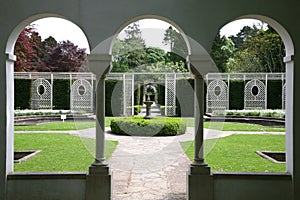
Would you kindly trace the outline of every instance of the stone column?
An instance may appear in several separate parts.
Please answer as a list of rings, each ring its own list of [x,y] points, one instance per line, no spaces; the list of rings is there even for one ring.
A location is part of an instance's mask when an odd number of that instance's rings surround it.
[[[0,132],[0,166],[0,199],[6,199],[7,189],[7,175],[13,171],[14,159],[14,98],[14,93],[11,91],[14,91],[14,61],[16,61],[16,56],[8,53],[9,54],[0,54],[0,61],[2,66],[0,75],[2,75],[0,91],[2,95],[1,94],[0,101],[0,106],[2,111],[0,114],[0,125],[1,123]]]
[[[97,79],[96,90],[96,133],[95,160],[92,164],[89,169],[89,174],[87,175],[86,186],[86,200],[109,199],[111,198],[111,176],[108,164],[105,161],[105,78],[110,69],[111,56],[107,55],[91,54],[89,57],[89,66],[92,72],[96,75]]]
[[[187,192],[189,200],[196,200],[200,199],[213,200],[213,178],[210,171],[210,167],[208,165],[204,160],[204,128],[203,124],[204,106],[205,101],[204,94],[204,81],[203,77],[211,70],[212,62],[208,56],[198,55],[200,56],[189,56],[190,65],[190,69],[195,77],[194,81],[195,101],[194,110],[195,108],[195,126],[194,149],[194,161],[191,163],[189,172],[188,173],[188,179]]]
[[[105,159],[105,76],[98,77],[97,75],[96,94],[96,147],[95,162],[91,165],[95,166],[99,166],[98,165],[102,166],[106,166]]]
[[[200,75],[195,75],[194,83],[195,95],[195,106],[194,104],[195,110],[195,127],[194,148],[194,161],[191,166],[202,166],[206,167],[207,165],[204,161],[204,128],[203,124],[204,106],[204,81],[202,76]]]

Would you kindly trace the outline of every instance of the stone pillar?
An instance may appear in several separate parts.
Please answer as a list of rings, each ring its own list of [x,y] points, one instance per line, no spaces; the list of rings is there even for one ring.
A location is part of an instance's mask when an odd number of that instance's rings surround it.
[[[1,54],[0,57],[1,63],[3,67],[0,73],[2,77],[0,90],[1,94],[0,101],[0,106],[2,111],[0,114],[0,125],[1,123],[0,132],[0,154],[1,152],[0,159],[0,199],[6,200],[7,186],[7,175],[13,171],[14,157],[14,97],[14,93],[11,91],[14,91],[14,61],[16,60],[16,56],[8,53],[9,54]]]
[[[194,80],[195,96],[195,106],[194,104],[195,110],[195,125],[194,150],[194,161],[191,166],[199,166],[206,167],[207,165],[204,161],[204,128],[203,124],[204,106],[204,81],[202,76],[198,75],[196,75]]]
[[[106,166],[105,159],[105,76],[103,76],[99,78],[97,76],[96,93],[96,147],[95,162],[91,165],[95,166],[99,165],[102,166]]]
[[[87,175],[86,186],[86,200],[111,199],[111,175],[108,164],[105,161],[105,75],[109,72],[110,68],[111,57],[107,55],[91,54],[89,57],[89,66],[92,72],[96,75],[97,79],[96,92],[96,148],[95,160],[89,168],[89,174]]]
[[[195,77],[194,83],[195,99],[195,106],[194,104],[195,112],[195,126],[194,149],[194,161],[191,163],[187,178],[188,178],[187,192],[189,200],[196,200],[200,199],[211,200],[213,199],[213,178],[211,174],[209,165],[204,161],[204,136],[203,115],[205,114],[204,109],[205,98],[204,97],[204,80],[203,78],[207,73],[212,65],[210,58],[206,56],[189,56],[190,65],[190,69]]]

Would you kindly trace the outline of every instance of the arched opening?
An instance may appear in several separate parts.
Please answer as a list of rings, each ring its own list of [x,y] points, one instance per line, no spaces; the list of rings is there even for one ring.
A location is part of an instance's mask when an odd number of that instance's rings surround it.
[[[72,90],[72,84],[83,75],[90,84],[93,80],[91,75],[87,76],[84,64],[89,50],[87,39],[82,31],[77,25],[61,16],[48,14],[33,16],[20,23],[11,34],[7,44],[6,51],[12,59],[7,63],[6,68],[8,72],[8,85],[11,85],[11,89],[7,94],[11,99],[11,104],[8,114],[14,119],[14,107],[18,116],[15,120],[15,126],[20,124],[19,118],[24,118],[26,127],[16,126],[15,130],[21,130],[27,127],[32,130],[39,129],[42,134],[33,135],[15,134],[9,134],[8,136],[10,140],[8,143],[12,151],[8,153],[12,155],[14,151],[13,142],[15,140],[15,150],[23,150],[39,148],[44,154],[38,155],[35,161],[31,159],[23,163],[16,163],[13,171],[13,160],[7,161],[10,166],[9,172],[18,172],[22,171],[31,172],[85,171],[87,170],[93,158],[82,144],[81,140],[67,134],[60,135],[55,139],[54,135],[42,133],[45,131],[55,131],[59,126],[55,125],[55,116],[62,120],[66,120],[73,128],[77,129],[78,125],[72,120],[72,115],[70,115],[70,90]],[[57,160],[62,157],[72,160],[71,157],[59,153],[67,153],[68,148],[59,150],[60,146],[66,146],[59,143],[68,138],[78,144],[79,149],[85,152],[82,160],[85,164],[79,162],[61,167]],[[29,128],[32,123],[29,119],[40,118],[41,122],[48,117],[50,121],[49,126],[38,128],[39,123],[34,127]],[[44,143],[48,138],[53,147],[53,151],[47,148],[48,144]],[[76,44],[78,40],[84,41],[79,48]],[[82,91],[78,88],[79,91],[73,91],[85,95],[86,91]],[[26,49],[22,48],[22,44],[26,39]],[[70,35],[76,35],[77,39],[72,38],[68,39]],[[70,68],[63,67],[64,63],[69,64]],[[18,104],[22,100],[28,102],[25,104]],[[23,54],[26,56],[24,60],[19,59]],[[12,122],[11,127],[11,133],[13,133],[14,127]],[[54,162],[48,166],[53,166],[47,168],[48,161]],[[64,32],[64,28],[72,33]],[[69,61],[74,60],[73,66]],[[34,55],[35,59],[29,56],[27,55]],[[18,71],[14,75],[14,68]],[[38,143],[29,141],[40,141]],[[33,165],[32,162],[39,162]],[[78,59],[82,55],[82,60]],[[31,94],[26,95],[26,91]],[[75,152],[69,152],[70,155]],[[87,49],[86,53],[83,48]],[[89,94],[92,93],[90,88]]]
[[[242,146],[247,145],[247,149],[251,149],[250,138],[256,136],[251,136],[247,139],[245,135],[235,136],[238,142],[239,137],[244,139],[235,144],[230,143],[230,137],[224,139],[225,143],[219,139],[219,145],[228,143],[228,155],[216,156],[213,151],[208,155],[207,160],[212,166],[213,171],[233,171],[264,172],[268,171],[277,172],[291,172],[292,154],[292,133],[290,129],[292,126],[292,111],[282,106],[282,102],[284,102],[285,94],[289,89],[285,90],[285,83],[291,86],[290,91],[292,93],[292,79],[288,78],[293,74],[293,62],[290,58],[294,51],[292,41],[285,29],[279,24],[273,20],[267,17],[255,15],[247,15],[239,18],[236,20],[249,19],[252,24],[243,24],[233,36],[225,35],[225,31],[221,29],[222,36],[218,35],[211,52],[212,56],[218,67],[223,73],[219,75],[220,81],[225,81],[229,91],[228,96],[229,103],[226,119],[236,121],[231,115],[246,115],[245,119],[250,115],[257,116],[259,115],[273,117],[276,115],[281,117],[285,115],[285,122],[282,123],[283,129],[282,135],[277,137],[280,142],[273,140],[274,151],[286,151],[286,164],[280,164],[283,166],[274,165],[273,168],[258,155],[256,155],[254,150],[249,153],[257,157],[258,164],[266,168],[254,169],[257,167],[251,167],[251,163],[245,165],[243,164],[251,161],[251,156],[244,155],[245,160],[240,163],[235,162],[234,160],[243,160],[236,158],[231,161],[225,160],[233,165],[226,170],[221,161],[216,163],[217,167],[214,168],[213,160],[210,156],[216,159],[223,157],[231,158],[236,155],[233,150],[239,149],[239,142]],[[267,55],[262,51],[263,47],[274,54],[276,49],[277,55]],[[252,148],[269,148],[263,144],[259,147],[259,141]],[[262,23],[258,26],[252,23],[258,23],[250,20],[260,20]],[[210,75],[209,82],[216,81],[214,75]],[[259,135],[252,141],[265,140]],[[248,71],[239,71],[238,67],[245,68],[249,67]],[[272,141],[272,138],[266,138],[264,143]],[[233,167],[235,164],[243,167],[237,169]],[[263,70],[263,66],[270,65],[267,70]],[[250,131],[249,127],[244,130],[240,129],[247,134],[245,131]],[[275,66],[281,66],[279,69],[271,68]],[[268,62],[268,58],[272,58],[272,62]],[[215,98],[220,105],[221,100]],[[265,109],[273,109],[268,111],[262,111]],[[241,144],[247,140],[247,144]],[[224,146],[222,152],[226,151]],[[229,29],[233,30],[233,25]],[[275,47],[271,45],[279,44]],[[227,62],[222,62],[223,58]],[[273,126],[278,126],[278,124],[273,124]],[[239,45],[244,46],[241,49]],[[292,103],[292,97],[289,102]],[[256,46],[259,42],[260,46]],[[270,51],[273,47],[274,51]],[[224,126],[228,126],[225,122]],[[231,152],[233,156],[229,156]],[[218,52],[215,48],[218,47]],[[234,95],[233,91],[237,92]],[[239,150],[239,155],[242,155]],[[277,39],[272,41],[275,37]],[[278,112],[278,115],[274,113]]]
[[[136,115],[138,117],[146,117],[146,102],[150,101],[154,102],[150,109],[152,113],[149,121],[157,119],[166,119],[163,115],[175,116],[176,97],[178,93],[178,78],[182,83],[182,87],[190,97],[189,101],[193,100],[193,92],[192,85],[185,78],[189,71],[186,59],[190,51],[185,39],[180,34],[180,29],[162,18],[151,16],[144,16],[135,19],[125,24],[116,37],[111,48],[113,64],[112,70],[107,77],[108,81],[113,81],[112,79],[120,76],[119,86],[115,86],[112,96],[112,101],[119,98],[123,103],[123,109],[138,106],[142,108],[140,113],[135,113],[132,111],[122,112],[129,116]],[[182,154],[180,145],[177,139],[169,137],[160,138],[158,137],[139,137],[127,136],[126,140],[131,142],[119,141],[119,146],[112,158],[109,161],[114,175],[113,180],[114,184],[113,193],[122,197],[126,197],[126,195],[132,195],[139,192],[132,189],[144,182],[148,182],[149,190],[145,188],[144,195],[153,195],[154,193],[163,197],[172,190],[175,196],[180,196],[184,197],[185,193],[186,173],[189,162],[186,158],[180,158]],[[175,187],[168,184],[168,180],[173,179],[175,174],[181,181],[182,187],[176,191]],[[161,173],[165,174],[161,179],[162,184],[161,189],[158,190],[151,186],[152,182],[157,180],[157,175]],[[122,173],[124,177],[123,183],[130,177],[133,181],[129,181],[127,187],[121,189],[127,193],[120,191],[120,184],[118,178]],[[107,102],[111,106],[113,117],[118,118],[119,114],[115,103]],[[193,103],[184,103],[178,101],[184,101],[181,93],[181,98],[177,98],[177,103],[183,104],[182,113],[184,113],[185,106],[193,105]],[[126,165],[121,165],[116,162],[122,155],[127,157]],[[174,50],[177,48],[179,51],[178,45],[184,45],[181,52]],[[152,161],[146,167],[144,162],[147,159]],[[175,44],[173,37],[177,37],[178,42]],[[175,169],[166,172],[167,167]],[[124,94],[122,99],[120,99],[120,94]],[[159,142],[162,138],[165,142],[163,143]],[[171,59],[177,59],[177,63]],[[124,101],[130,101],[129,105]],[[131,58],[129,63],[127,58]],[[193,120],[193,116],[191,116],[190,120]],[[130,135],[134,133],[126,132]],[[144,168],[142,171],[138,168]]]

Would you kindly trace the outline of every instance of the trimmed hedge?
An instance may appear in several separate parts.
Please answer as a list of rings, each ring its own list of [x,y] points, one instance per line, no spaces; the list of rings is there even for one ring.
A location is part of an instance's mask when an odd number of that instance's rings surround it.
[[[123,106],[123,84],[117,80],[106,80],[105,83],[105,116],[119,116],[122,114]]]
[[[29,109],[30,107],[31,92],[32,80],[28,79],[14,79],[14,109]]]
[[[70,81],[68,80],[58,79],[54,79],[53,84],[53,109],[65,110],[69,110],[70,108]]]
[[[229,109],[232,110],[240,110],[244,109],[244,89],[245,85],[244,81],[230,81],[229,99]]]
[[[111,120],[111,131],[115,134],[120,135],[143,136],[174,136],[184,134],[186,130],[186,122],[179,118],[159,117],[154,118],[149,120],[150,119],[143,119],[143,117],[124,117],[120,118],[115,118]]]
[[[267,101],[268,109],[281,109],[282,107],[282,81],[280,80],[268,80],[267,91],[268,89],[267,96]]]

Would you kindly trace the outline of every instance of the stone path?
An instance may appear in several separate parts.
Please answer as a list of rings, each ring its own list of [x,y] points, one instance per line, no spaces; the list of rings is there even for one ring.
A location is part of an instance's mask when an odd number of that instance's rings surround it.
[[[113,200],[186,200],[186,175],[189,168],[190,160],[188,159],[180,145],[181,141],[193,140],[194,136],[194,128],[188,126],[186,133],[180,136],[166,137],[138,137],[118,136],[109,133],[109,127],[106,131],[106,140],[118,140],[119,144],[109,160],[110,168],[112,172],[112,184]],[[205,129],[205,138],[220,138],[231,134],[218,131],[213,131]],[[72,134],[82,137],[94,137],[95,128],[72,132]]]

